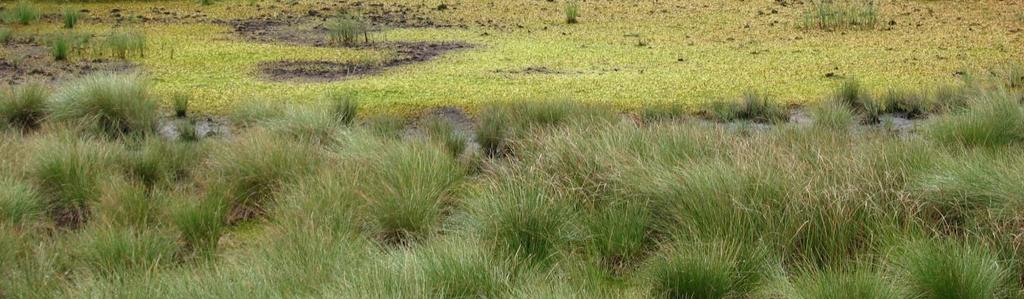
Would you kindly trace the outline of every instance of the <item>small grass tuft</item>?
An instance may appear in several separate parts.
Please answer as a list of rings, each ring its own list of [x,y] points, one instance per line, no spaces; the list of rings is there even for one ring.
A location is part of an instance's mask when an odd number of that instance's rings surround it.
[[[576,0],[568,0],[565,5],[564,11],[567,24],[574,24],[578,23],[578,18],[580,15],[580,3]]]
[[[188,113],[189,106],[192,98],[190,95],[183,93],[175,93],[172,97],[171,101],[175,117],[182,118],[186,117]]]
[[[454,157],[458,157],[465,151],[468,141],[466,137],[461,133],[457,131],[452,123],[440,117],[431,117],[425,121],[424,127],[427,134],[432,140],[439,143]]]
[[[66,29],[71,29],[75,28],[81,16],[81,11],[77,9],[70,8],[66,8],[63,10],[62,17],[65,30]]]
[[[511,130],[507,116],[498,109],[489,106],[482,114],[480,118],[480,126],[476,133],[476,140],[480,145],[486,155],[492,157],[501,156],[508,153],[508,140]]]
[[[13,36],[13,31],[9,28],[3,27],[1,28],[0,29],[0,45],[4,45],[8,43],[9,43]]]
[[[59,93],[55,95],[50,110],[52,116],[55,120],[74,122],[112,137],[120,137],[128,135],[142,135],[154,132],[159,117],[158,104],[149,94],[147,90],[147,84],[139,75],[102,73],[87,76],[69,84]]]
[[[357,17],[348,15],[343,15],[334,18],[327,23],[325,25],[329,42],[336,45],[352,46],[358,43],[361,35],[365,43],[369,41],[369,26],[361,19]]]
[[[31,130],[38,128],[42,123],[47,114],[46,107],[46,102],[49,95],[48,89],[40,83],[28,83],[13,88],[0,94],[0,121],[24,131]]]
[[[14,22],[23,25],[27,25],[39,19],[41,14],[38,8],[31,1],[25,0],[19,0],[11,10],[7,12],[5,19],[9,22]]]
[[[63,61],[67,60],[69,52],[70,52],[72,47],[71,43],[73,43],[73,38],[67,34],[55,34],[50,37],[50,47],[52,55],[56,61]]]
[[[919,118],[923,116],[927,113],[932,110],[930,101],[923,95],[909,91],[904,90],[890,89],[883,99],[884,107],[883,112],[888,113],[899,114],[908,118]]]
[[[827,101],[816,106],[813,112],[814,118],[814,122],[813,123],[815,127],[834,131],[847,131],[853,124],[855,117],[848,107],[834,101]]]
[[[881,112],[881,107],[861,85],[859,81],[855,79],[850,79],[843,82],[839,87],[833,96],[833,100],[837,101],[849,108],[855,113],[862,117],[862,123],[876,123],[880,120],[879,115]]]
[[[122,59],[126,59],[132,56],[144,57],[146,48],[146,36],[140,31],[114,31],[109,34],[106,39],[105,44],[112,56]]]
[[[877,5],[874,0],[817,0],[812,2],[811,6],[804,14],[803,27],[828,30],[845,29],[871,29],[875,27],[879,18]]]

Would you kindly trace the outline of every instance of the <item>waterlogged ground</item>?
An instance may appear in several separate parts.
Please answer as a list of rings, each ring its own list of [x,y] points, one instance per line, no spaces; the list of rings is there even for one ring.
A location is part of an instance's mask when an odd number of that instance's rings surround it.
[[[509,99],[572,99],[609,103],[624,109],[671,102],[693,107],[709,101],[736,97],[746,90],[764,92],[780,102],[797,104],[820,100],[843,78],[855,77],[872,89],[931,87],[959,80],[960,74],[985,72],[986,68],[1019,61],[1024,55],[1024,1],[880,1],[880,20],[876,29],[827,31],[801,28],[808,4],[788,1],[582,1],[580,24],[565,25],[562,1],[449,1],[441,8],[438,1],[260,1],[219,1],[206,7],[191,1],[180,2],[40,4],[46,15],[42,23],[26,26],[12,25],[16,37],[43,36],[59,29],[59,13],[65,5],[88,10],[79,31],[103,35],[114,27],[146,32],[147,55],[130,59],[152,78],[153,89],[159,93],[187,92],[195,95],[194,108],[214,113],[250,101],[310,102],[329,91],[356,91],[370,110],[414,111],[427,106],[459,106],[471,109],[484,102]],[[392,47],[325,47],[315,28],[342,11],[364,15],[384,30],[371,35],[379,43],[421,42],[425,43],[460,42],[471,46],[412,63],[401,64],[364,75],[318,80],[270,80],[260,67],[280,61],[315,61],[341,64],[386,64],[400,54]],[[300,42],[248,35],[237,26],[241,21],[283,21],[286,36],[291,25]],[[17,61],[21,51],[6,45],[2,52],[5,61]],[[73,56],[71,61],[96,60],[98,53]]]

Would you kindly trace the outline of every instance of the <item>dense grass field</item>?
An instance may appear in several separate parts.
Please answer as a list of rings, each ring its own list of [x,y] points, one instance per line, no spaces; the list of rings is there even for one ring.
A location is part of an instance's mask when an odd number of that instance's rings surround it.
[[[1024,298],[1024,4],[1019,1],[561,1],[200,1],[0,2],[0,135],[0,298]]]

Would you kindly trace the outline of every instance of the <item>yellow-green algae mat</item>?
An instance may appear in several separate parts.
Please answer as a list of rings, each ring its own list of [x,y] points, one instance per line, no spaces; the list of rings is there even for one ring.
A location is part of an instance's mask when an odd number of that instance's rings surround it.
[[[256,67],[262,62],[286,60],[381,61],[394,53],[364,50],[250,42],[238,36],[227,23],[148,23],[138,26],[148,34],[147,56],[134,60],[149,74],[157,93],[187,92],[195,95],[194,108],[214,114],[242,103],[254,101],[313,102],[329,91],[355,92],[370,110],[404,112],[431,106],[453,105],[471,109],[489,101],[563,99],[608,103],[626,110],[655,104],[676,103],[692,108],[711,100],[734,98],[746,90],[764,93],[783,103],[796,104],[816,101],[827,95],[842,77],[856,77],[872,89],[932,87],[955,82],[957,71],[976,72],[988,67],[1021,61],[1024,54],[1024,6],[1021,1],[879,1],[880,22],[876,29],[826,31],[800,28],[808,4],[781,5],[776,1],[742,1],[678,0],[652,1],[583,1],[579,25],[564,25],[561,1],[445,1],[449,10],[425,9],[422,14],[442,24],[467,25],[448,28],[392,28],[386,34],[389,41],[463,41],[475,47],[445,54],[430,61],[390,68],[380,73],[330,82],[273,82],[262,79]],[[256,1],[220,1],[206,7],[190,1],[168,2],[41,4],[46,12],[58,12],[65,6],[87,9],[102,16],[115,7],[125,15],[147,15],[153,7],[190,13],[201,12],[215,19],[248,18],[267,13],[254,7],[274,5],[276,15],[301,15],[311,9],[326,7],[332,2],[303,1],[290,2]],[[365,8],[375,4],[435,7],[439,0],[395,1],[362,1]],[[60,26],[52,22],[14,30],[47,31]],[[112,24],[87,24],[85,29],[101,33]],[[545,72],[523,72],[534,68]]]

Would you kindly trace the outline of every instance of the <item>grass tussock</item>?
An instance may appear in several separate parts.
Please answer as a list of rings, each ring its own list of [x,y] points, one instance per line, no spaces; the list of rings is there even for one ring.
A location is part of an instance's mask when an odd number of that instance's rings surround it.
[[[111,155],[113,151],[109,146],[99,142],[78,139],[73,137],[60,137],[53,140],[45,140],[39,145],[34,161],[30,167],[30,175],[46,202],[48,214],[58,226],[75,228],[87,221],[90,215],[90,206],[99,200],[102,193],[100,179],[109,172]]]
[[[651,259],[645,268],[644,277],[649,285],[652,296],[666,298],[723,298],[747,296],[760,284],[766,275],[766,261],[756,247],[720,242],[681,244],[666,249]]]
[[[7,178],[0,181],[0,223],[11,226],[28,225],[41,222],[46,213],[46,206],[35,188],[28,184],[20,182]]]
[[[213,193],[224,192],[216,196],[222,196],[229,210],[229,217],[232,222],[242,221],[263,215],[275,197],[288,184],[311,172],[318,162],[318,153],[316,149],[299,143],[281,142],[271,134],[264,132],[255,132],[227,144],[212,154],[211,162],[213,169]]]
[[[149,134],[155,130],[159,115],[158,104],[149,93],[145,80],[138,75],[101,73],[84,77],[71,83],[55,95],[50,107],[50,115],[54,120],[74,123],[88,129],[114,137]]]
[[[893,261],[899,273],[899,278],[907,288],[908,296],[918,298],[1000,298],[1013,294],[1008,286],[1009,272],[992,253],[979,246],[961,245],[954,242],[930,241],[910,241],[895,250]]]
[[[48,88],[40,83],[29,83],[13,87],[0,93],[0,118],[8,126],[20,129],[26,131],[39,128],[47,114],[46,104],[49,97],[50,92]]]

